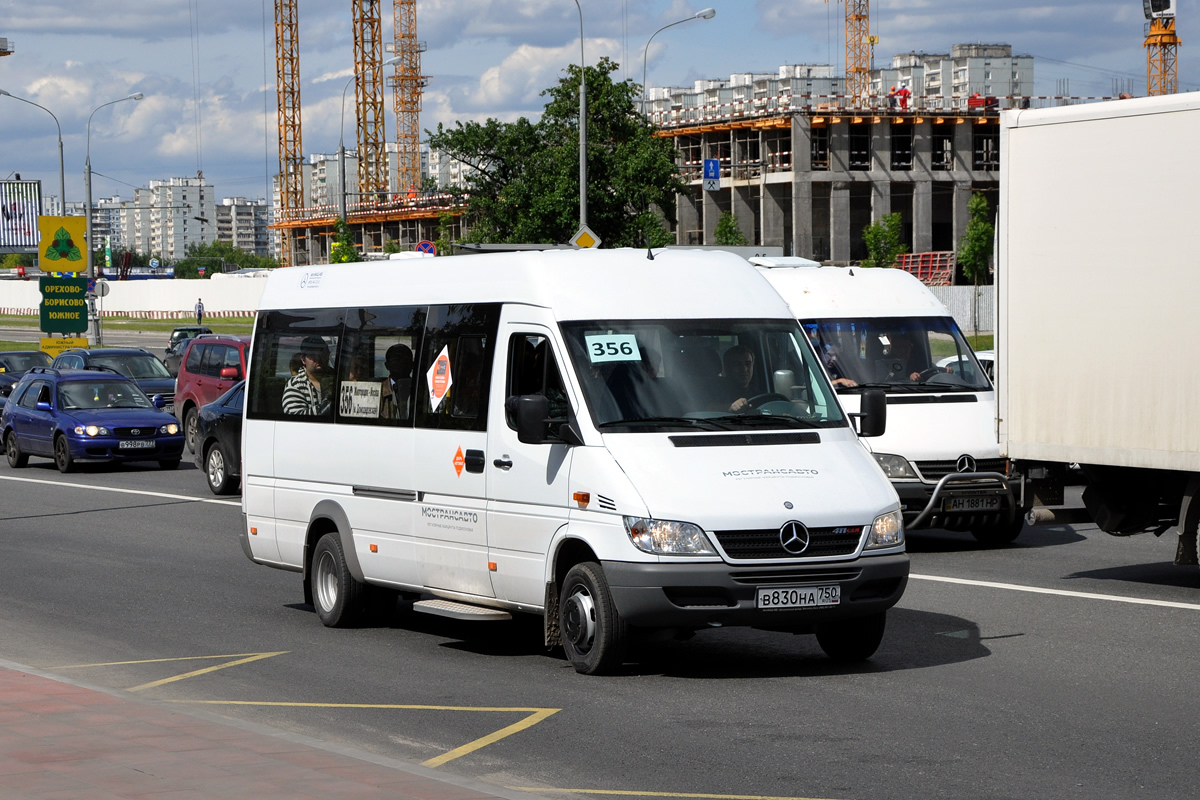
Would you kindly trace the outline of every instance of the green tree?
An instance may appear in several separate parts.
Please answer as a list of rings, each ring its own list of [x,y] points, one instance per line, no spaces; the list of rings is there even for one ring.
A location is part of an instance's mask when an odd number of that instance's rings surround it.
[[[862,267],[890,267],[894,265],[897,256],[907,252],[907,246],[900,242],[902,221],[901,214],[897,212],[885,216],[865,229],[863,233],[863,239],[868,251],[868,257],[860,262]]]
[[[452,245],[454,241],[454,226],[455,222],[454,215],[450,212],[443,212],[438,215],[438,222],[436,234],[436,238],[434,242],[438,255],[450,255]]]
[[[993,249],[994,228],[989,219],[989,210],[987,198],[981,193],[974,193],[968,203],[968,223],[958,251],[957,260],[962,269],[963,275],[975,286],[989,282],[989,264]]]
[[[547,99],[542,117],[536,124],[523,117],[509,124],[496,121],[456,123],[452,130],[440,125],[430,136],[430,146],[473,168],[466,179],[469,206],[463,224],[467,241],[488,242],[559,243],[568,241],[579,227],[579,66],[570,66],[557,84],[542,92]],[[674,148],[669,139],[653,136],[654,130],[635,109],[640,87],[631,81],[615,82],[612,77],[619,65],[604,57],[595,67],[587,66],[587,190],[588,224],[607,246],[660,246],[672,240],[662,218],[673,219],[675,193],[684,189],[674,163]]]
[[[335,234],[332,244],[330,258],[331,263],[341,263],[358,262],[363,260],[355,241],[353,233],[344,220],[339,218],[335,224]]]
[[[383,253],[386,254],[398,253],[404,250],[403,244],[398,240],[390,238],[385,238],[383,245]]]
[[[261,257],[235,247],[229,242],[218,241],[207,244],[193,243],[186,248],[184,257],[175,263],[175,278],[209,278],[217,272],[233,269],[250,268],[273,268],[279,265],[272,257]],[[205,273],[200,274],[201,267]]]
[[[749,243],[737,224],[737,217],[730,212],[726,211],[722,213],[715,230],[714,239],[716,245],[727,246],[745,246]]]

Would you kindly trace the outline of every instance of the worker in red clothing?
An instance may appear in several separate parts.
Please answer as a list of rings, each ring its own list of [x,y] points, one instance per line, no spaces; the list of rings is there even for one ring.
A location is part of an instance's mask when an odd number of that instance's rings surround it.
[[[902,84],[897,94],[901,111],[907,110],[908,106],[908,101],[911,93],[906,84]]]

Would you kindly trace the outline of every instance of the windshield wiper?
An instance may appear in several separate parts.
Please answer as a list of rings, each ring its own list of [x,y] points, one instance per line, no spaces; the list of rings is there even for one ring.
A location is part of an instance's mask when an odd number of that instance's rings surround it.
[[[715,423],[712,418],[668,417],[643,417],[645,418],[625,419],[598,424],[597,428],[602,429],[637,424],[656,425],[672,425],[703,428],[709,430],[728,430],[728,428]],[[722,416],[722,420],[727,419]]]
[[[745,415],[728,415],[715,418],[716,421],[740,425],[759,425],[760,423],[785,424],[789,427],[802,428],[816,428],[820,426],[815,423],[786,415],[773,415],[747,414]]]
[[[863,382],[861,382],[856,385],[851,387],[834,387],[839,391],[857,391],[865,389],[882,389],[886,391],[917,391],[920,385],[915,383]]]

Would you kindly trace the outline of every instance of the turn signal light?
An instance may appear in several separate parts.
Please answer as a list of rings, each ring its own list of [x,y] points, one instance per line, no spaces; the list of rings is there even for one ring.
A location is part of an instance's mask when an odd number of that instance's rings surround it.
[[[573,498],[580,508],[585,508],[589,505],[590,499],[590,493],[586,492],[574,492]]]
[[[373,543],[368,546],[371,553],[378,553],[378,545]]]

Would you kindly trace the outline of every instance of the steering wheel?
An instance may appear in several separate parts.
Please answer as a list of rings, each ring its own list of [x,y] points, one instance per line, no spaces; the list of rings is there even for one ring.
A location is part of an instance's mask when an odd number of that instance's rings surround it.
[[[933,367],[920,372],[916,381],[923,382],[936,375],[946,371],[939,367]]]
[[[790,398],[780,393],[774,392],[770,392],[757,395],[747,399],[747,408],[757,409],[764,404],[768,402],[777,401],[791,402]]]

